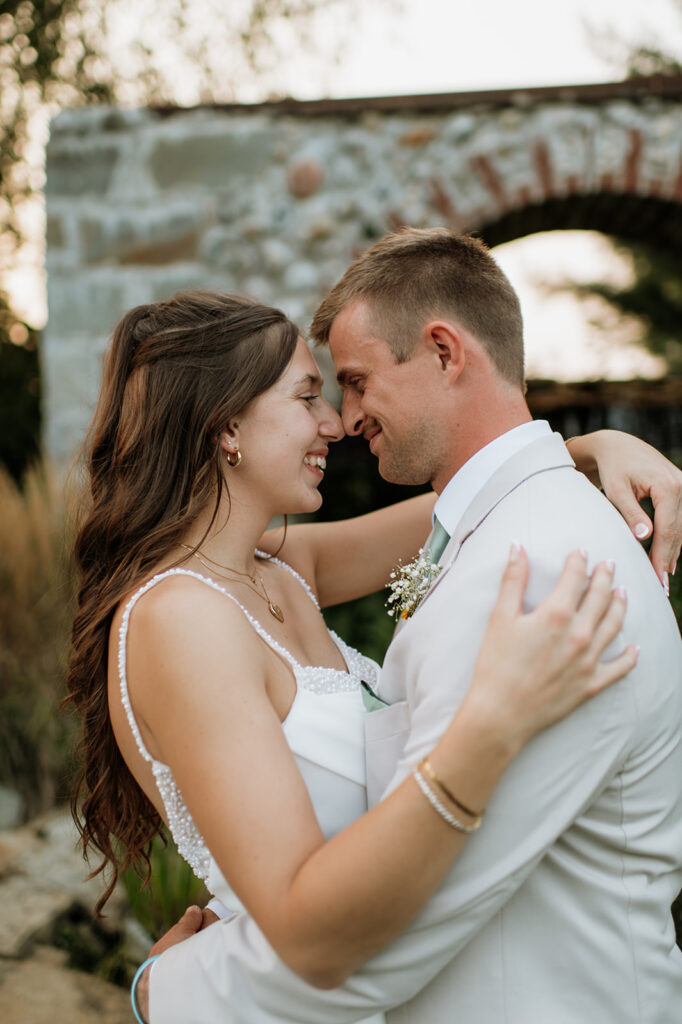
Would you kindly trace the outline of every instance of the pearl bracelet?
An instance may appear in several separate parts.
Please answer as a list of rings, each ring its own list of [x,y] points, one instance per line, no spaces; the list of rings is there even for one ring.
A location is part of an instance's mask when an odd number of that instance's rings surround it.
[[[449,826],[456,830],[468,835],[475,831],[479,828],[481,823],[480,818],[472,825],[466,825],[453,816],[441,802],[431,789],[418,768],[414,768],[412,774],[418,786],[431,805]]]

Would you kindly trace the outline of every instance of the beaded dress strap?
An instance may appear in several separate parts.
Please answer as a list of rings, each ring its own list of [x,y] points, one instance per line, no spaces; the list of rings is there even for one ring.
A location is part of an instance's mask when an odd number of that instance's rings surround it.
[[[285,648],[274,639],[262,626],[240,603],[236,598],[220,585],[196,572],[180,568],[172,568],[156,575],[149,580],[136,592],[125,607],[119,633],[118,662],[121,700],[126,712],[127,719],[141,755],[147,762],[154,763],[154,759],[146,748],[133,713],[128,691],[127,674],[127,653],[126,644],[130,615],[137,601],[153,587],[163,580],[175,575],[189,576],[204,583],[231,600],[242,612],[260,637],[289,663],[296,674],[302,671],[302,667]]]
[[[309,584],[301,575],[288,564],[275,556],[271,556],[264,552],[256,549],[255,554],[265,560],[273,563],[283,568],[299,582],[319,612],[320,606],[316,596]]]

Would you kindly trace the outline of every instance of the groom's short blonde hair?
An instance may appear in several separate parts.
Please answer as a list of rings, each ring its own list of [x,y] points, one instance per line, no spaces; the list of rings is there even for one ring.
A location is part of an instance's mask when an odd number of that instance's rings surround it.
[[[488,353],[502,377],[523,388],[524,378],[523,326],[518,298],[512,286],[481,240],[442,228],[421,229],[405,228],[384,238],[356,259],[318,308],[311,326],[311,335],[318,344],[327,344],[332,324],[343,308],[353,301],[362,300],[368,302],[373,330],[388,344],[398,362],[407,362],[414,352],[421,327],[432,317],[450,317],[475,336]]]

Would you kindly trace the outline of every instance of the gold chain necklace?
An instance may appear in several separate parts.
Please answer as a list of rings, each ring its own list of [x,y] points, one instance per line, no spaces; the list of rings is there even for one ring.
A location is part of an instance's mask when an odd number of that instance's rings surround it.
[[[257,573],[252,574],[248,572],[244,572],[214,560],[199,548],[195,549],[188,545],[183,543],[179,545],[194,554],[199,554],[208,562],[217,568],[224,569],[241,576],[247,576],[255,586],[257,580]]]
[[[280,622],[284,622],[284,614],[279,605],[272,601],[268,594],[263,577],[257,574],[253,576],[252,575],[215,562],[206,556],[202,557],[204,553],[194,549],[193,553],[199,562],[210,572],[215,572],[217,567],[225,569],[238,575],[247,577],[253,585],[250,589],[258,596],[266,602],[269,612]],[[243,580],[230,580],[233,582],[243,583],[248,586]],[[263,590],[263,594],[256,588],[259,583]],[[222,575],[224,579],[229,579],[224,573],[218,572],[218,575]],[[193,550],[183,543],[181,546],[189,550]]]

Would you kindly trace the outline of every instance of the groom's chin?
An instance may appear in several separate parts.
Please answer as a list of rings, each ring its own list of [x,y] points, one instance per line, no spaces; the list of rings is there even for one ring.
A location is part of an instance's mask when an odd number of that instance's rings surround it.
[[[393,460],[379,457],[378,462],[378,470],[380,475],[386,482],[397,485],[408,486],[419,486],[430,483],[430,477],[426,470],[422,467],[418,470],[413,466],[396,464]]]

